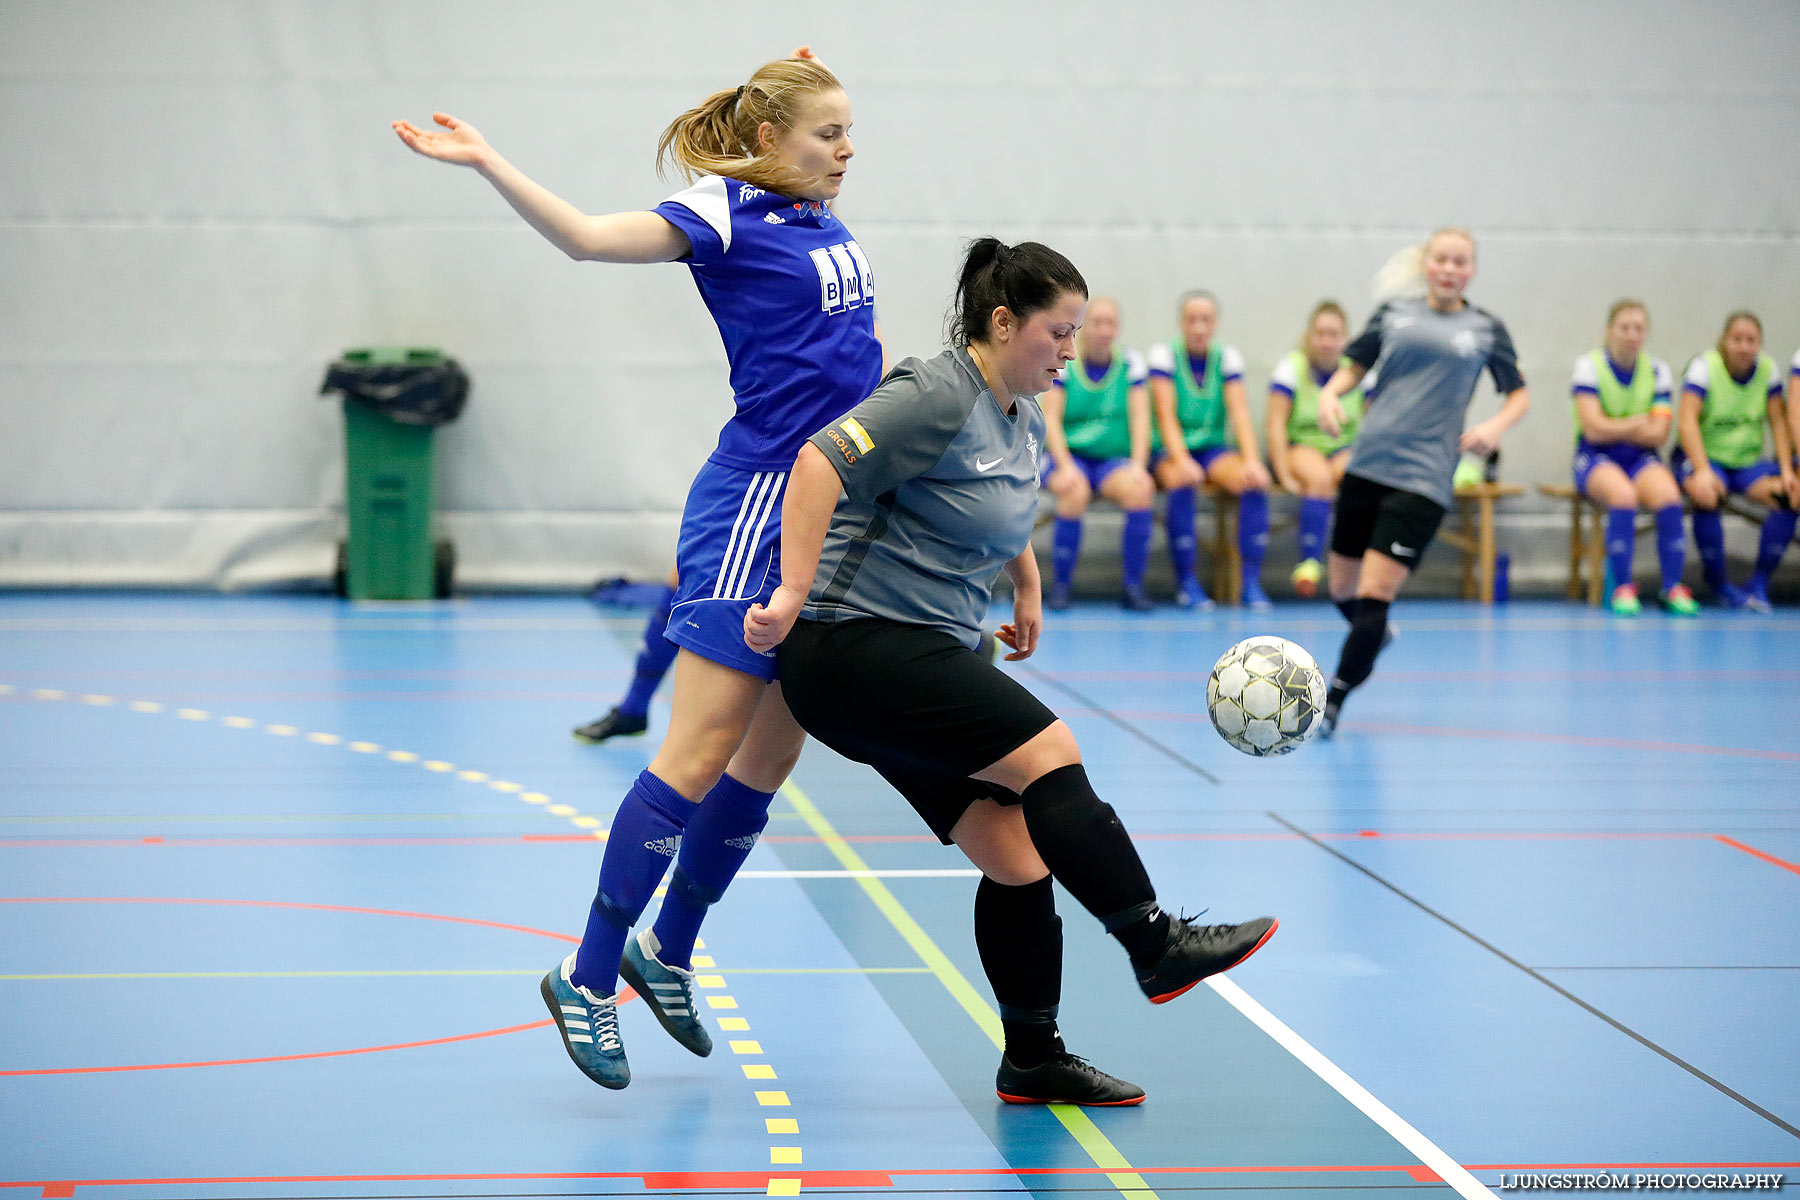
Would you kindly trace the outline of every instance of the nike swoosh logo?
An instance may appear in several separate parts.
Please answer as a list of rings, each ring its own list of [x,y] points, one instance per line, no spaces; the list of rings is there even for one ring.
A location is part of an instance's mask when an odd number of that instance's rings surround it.
[[[1395,542],[1390,545],[1390,553],[1396,557],[1410,557],[1415,555],[1416,551],[1412,549]]]
[[[978,472],[984,473],[999,465],[1004,459],[999,457],[989,462],[983,462],[977,458],[975,465]]]

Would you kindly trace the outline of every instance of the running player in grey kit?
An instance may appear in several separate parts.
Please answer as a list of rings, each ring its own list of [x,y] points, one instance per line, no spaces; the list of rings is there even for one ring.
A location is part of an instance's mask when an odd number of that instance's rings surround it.
[[[1031,544],[1045,422],[1035,399],[1073,356],[1088,297],[1085,282],[1067,258],[1035,242],[1011,247],[986,237],[971,244],[961,274],[950,350],[930,360],[901,361],[867,400],[811,438],[795,462],[783,511],[780,587],[745,616],[745,641],[762,653],[776,646],[789,709],[805,730],[846,757],[875,766],[946,844],[955,843],[983,873],[975,898],[975,939],[1001,1015],[1006,1040],[995,1089],[1006,1102],[1126,1105],[1143,1101],[1143,1090],[1098,1070],[1065,1050],[1056,1024],[1061,982],[1061,927],[1050,882],[1053,876],[1124,945],[1144,995],[1159,1004],[1249,957],[1274,933],[1273,918],[1207,927],[1164,913],[1126,830],[1089,784],[1073,734],[1039,700],[978,650],[994,581],[1004,568],[1014,584],[1013,621],[999,630],[1015,661],[1033,653],[1042,625],[1040,582]]]
[[[1503,433],[1526,414],[1530,401],[1509,333],[1497,317],[1467,302],[1462,294],[1475,274],[1475,241],[1467,230],[1445,227],[1391,260],[1378,280],[1377,291],[1404,294],[1381,305],[1345,352],[1346,361],[1321,390],[1318,403],[1319,425],[1335,437],[1344,418],[1340,399],[1374,367],[1379,379],[1365,399],[1366,409],[1339,493],[1328,568],[1331,597],[1352,625],[1328,690],[1323,732],[1334,734],[1344,698],[1367,678],[1388,636],[1388,610],[1454,500],[1453,476],[1460,451],[1484,456],[1496,448]],[[1505,401],[1497,415],[1464,430],[1465,415],[1482,369],[1487,369]]]

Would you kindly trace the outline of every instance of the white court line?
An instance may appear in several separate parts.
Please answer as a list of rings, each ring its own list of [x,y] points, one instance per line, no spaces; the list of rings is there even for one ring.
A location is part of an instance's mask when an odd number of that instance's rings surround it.
[[[1472,1200],[1497,1200],[1493,1192],[1438,1146],[1394,1112],[1236,984],[1220,975],[1204,980],[1209,987],[1394,1138],[1461,1195]]]
[[[1389,1134],[1458,1193],[1470,1200],[1497,1200],[1493,1192],[1474,1177],[1454,1159],[1388,1107],[1232,981],[1219,975],[1205,980],[1209,987]],[[977,878],[981,872],[973,869],[843,869],[835,870],[743,870],[736,878],[795,879],[937,878]]]
[[[981,872],[976,869],[819,869],[815,870],[740,870],[734,878],[791,879],[860,879],[885,878],[980,878]]]

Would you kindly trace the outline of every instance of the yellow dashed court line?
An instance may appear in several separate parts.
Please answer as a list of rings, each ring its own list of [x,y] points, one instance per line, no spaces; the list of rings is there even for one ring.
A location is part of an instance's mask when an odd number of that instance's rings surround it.
[[[802,1163],[802,1147],[775,1146],[770,1148],[770,1161],[772,1165],[797,1165]]]
[[[799,1132],[797,1119],[791,1118],[765,1118],[765,1126],[768,1133],[773,1134],[795,1134]]]
[[[759,1091],[755,1092],[758,1105],[766,1107],[789,1107],[791,1102],[786,1091]]]
[[[415,764],[437,774],[455,773],[463,782],[484,783],[503,794],[516,795],[526,803],[541,806],[551,816],[567,819],[577,828],[590,833],[597,840],[604,841],[607,835],[600,818],[584,814],[571,805],[552,803],[550,795],[525,789],[525,785],[509,780],[498,780],[480,770],[459,768],[448,760],[424,759],[414,751],[386,750],[385,755],[392,763]],[[322,731],[304,732],[305,741],[324,746],[346,745],[351,752],[367,755],[384,754],[381,744],[365,740],[348,740],[338,734]],[[256,719],[237,715],[218,717],[203,709],[182,706],[175,711],[177,718],[198,723],[216,720],[227,728],[246,730],[258,728]],[[303,729],[286,723],[267,723],[261,729],[276,737],[301,737]],[[152,715],[166,711],[165,704],[147,700],[123,701],[131,711]],[[108,707],[122,702],[116,697],[100,694],[81,694],[81,701],[94,707]],[[69,693],[59,689],[37,688],[28,693],[35,699],[55,701],[71,698]],[[0,685],[0,695],[15,694],[16,686],[9,683]]]
[[[802,1180],[785,1178],[770,1178],[765,1195],[776,1197],[788,1197],[801,1195]]]
[[[759,1042],[755,1040],[743,1039],[734,1039],[729,1041],[729,1046],[734,1054],[760,1055],[764,1052]]]

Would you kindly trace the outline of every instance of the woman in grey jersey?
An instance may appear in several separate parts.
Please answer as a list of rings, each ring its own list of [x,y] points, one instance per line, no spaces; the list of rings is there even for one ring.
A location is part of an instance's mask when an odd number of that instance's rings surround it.
[[[1071,731],[1033,695],[978,650],[995,579],[1005,569],[1014,583],[1013,621],[999,632],[1017,660],[1033,653],[1042,624],[1040,582],[1030,543],[1045,423],[1035,398],[1073,357],[1088,295],[1085,283],[1067,258],[1034,242],[1011,247],[987,237],[972,243],[964,263],[952,323],[954,348],[930,360],[903,360],[866,401],[813,437],[796,458],[782,515],[781,586],[745,617],[745,641],[759,653],[777,647],[789,708],[806,731],[847,757],[873,765],[917,810],[942,841],[957,844],[984,873],[975,898],[975,938],[1000,1011],[1006,1041],[995,1089],[1007,1102],[1118,1105],[1141,1103],[1143,1091],[1066,1053],[1057,1030],[1062,932],[1050,883],[1053,876],[1125,946],[1142,992],[1157,1004],[1244,960],[1274,933],[1274,919],[1205,927],[1160,911],[1146,871],[1116,813],[1093,793]]]
[[[1391,261],[1378,281],[1378,291],[1403,294],[1382,304],[1345,352],[1346,361],[1320,391],[1319,426],[1335,437],[1345,417],[1340,398],[1375,368],[1380,380],[1365,398],[1366,409],[1339,493],[1328,566],[1330,595],[1352,625],[1328,691],[1324,733],[1333,734],[1345,696],[1367,678],[1388,635],[1388,609],[1419,560],[1454,498],[1452,478],[1460,452],[1484,455],[1495,449],[1503,433],[1526,414],[1530,401],[1510,337],[1501,321],[1463,298],[1476,269],[1475,240],[1467,230],[1445,227]],[[1488,370],[1505,402],[1495,416],[1464,429],[1465,415],[1482,369]]]

